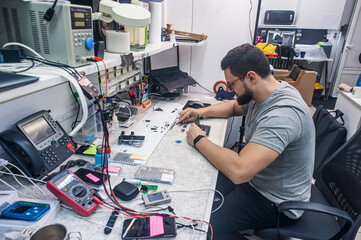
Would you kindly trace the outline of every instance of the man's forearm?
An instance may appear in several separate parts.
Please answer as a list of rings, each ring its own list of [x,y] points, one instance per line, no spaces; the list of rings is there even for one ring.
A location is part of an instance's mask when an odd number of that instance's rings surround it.
[[[237,153],[233,151],[223,147],[218,146],[206,138],[202,138],[197,142],[196,147],[207,159],[210,163],[229,178],[233,183],[238,184],[246,182],[250,180],[254,176],[247,171],[247,167],[242,165],[242,161]]]

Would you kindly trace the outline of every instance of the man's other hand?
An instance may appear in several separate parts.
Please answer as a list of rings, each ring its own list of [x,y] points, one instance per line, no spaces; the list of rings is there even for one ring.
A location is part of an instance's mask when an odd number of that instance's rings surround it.
[[[193,123],[187,132],[187,141],[189,144],[193,146],[194,139],[198,136],[201,135],[206,136],[206,132],[201,130],[197,125]]]
[[[186,108],[186,109],[181,111],[180,114],[178,123],[186,123],[195,121],[200,113],[199,109],[190,108]]]

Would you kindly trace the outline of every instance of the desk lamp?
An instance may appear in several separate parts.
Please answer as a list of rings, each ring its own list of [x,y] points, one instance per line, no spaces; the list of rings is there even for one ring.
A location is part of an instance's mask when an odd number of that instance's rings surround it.
[[[129,27],[144,27],[150,24],[151,19],[151,15],[149,11],[142,7],[136,5],[123,3],[122,4],[111,0],[101,0],[99,4],[99,12],[93,13],[93,20],[101,20],[108,23],[114,20],[121,25]]]

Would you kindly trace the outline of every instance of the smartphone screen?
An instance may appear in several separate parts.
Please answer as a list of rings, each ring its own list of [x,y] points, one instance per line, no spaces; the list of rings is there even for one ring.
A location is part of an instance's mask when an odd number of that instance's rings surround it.
[[[150,238],[150,231],[149,218],[144,219],[138,218],[137,218],[128,230],[128,232],[126,232],[126,230],[131,223],[133,219],[128,219],[124,220],[123,225],[123,234],[122,232],[123,239],[147,238]],[[167,217],[163,217],[164,229],[164,234],[162,235],[157,236],[156,238],[168,237],[172,237],[176,236],[176,231],[175,218]]]

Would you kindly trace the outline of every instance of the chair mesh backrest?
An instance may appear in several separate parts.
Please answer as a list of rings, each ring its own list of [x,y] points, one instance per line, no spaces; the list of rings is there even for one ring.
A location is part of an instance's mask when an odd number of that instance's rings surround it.
[[[296,81],[301,71],[301,70],[298,66],[294,66],[291,72],[290,73],[290,78],[295,81]]]
[[[361,208],[361,129],[359,129],[349,141],[348,141],[342,146],[332,155],[328,158],[321,168],[318,176],[316,180],[316,186],[323,194],[329,203],[331,205],[340,208],[349,213],[354,221],[360,218]]]

